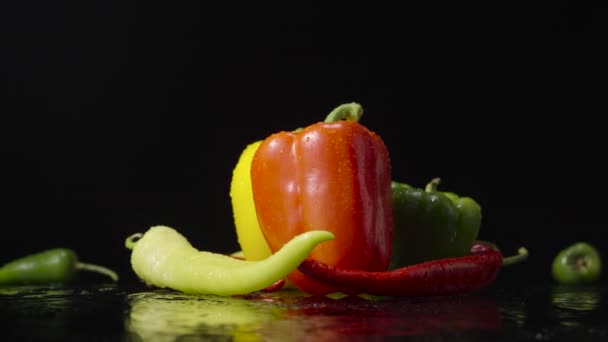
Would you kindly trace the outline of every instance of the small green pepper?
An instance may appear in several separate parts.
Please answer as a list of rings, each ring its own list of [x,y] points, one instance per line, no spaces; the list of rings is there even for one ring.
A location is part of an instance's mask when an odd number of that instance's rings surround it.
[[[602,267],[600,254],[594,246],[586,242],[577,242],[560,251],[555,257],[552,264],[552,274],[555,281],[564,284],[587,284],[595,282],[600,276]]]
[[[328,231],[315,230],[300,234],[294,237],[273,254],[262,260],[250,261],[239,259],[228,255],[197,250],[191,245],[187,239],[173,228],[165,226],[152,226],[145,234],[137,233],[127,238],[125,242],[126,247],[132,250],[131,265],[137,276],[147,284],[162,288],[169,288],[189,294],[211,294],[225,296],[249,294],[269,287],[295,270],[299,265],[319,243],[333,239],[334,235]]]
[[[118,276],[114,271],[102,266],[79,262],[77,255],[73,250],[65,248],[56,248],[43,251],[16,259],[3,265],[0,269],[0,285],[51,284],[70,283],[76,276],[78,271],[82,270],[95,272],[106,275],[116,282],[118,280]]]
[[[425,189],[415,188],[409,185],[392,181],[393,227],[393,252],[390,269],[393,269],[426,261],[443,258],[464,256],[469,254],[471,248],[479,233],[481,222],[481,207],[475,200],[469,197],[462,197],[450,192],[440,192],[436,190],[441,179],[436,178],[427,184]]]

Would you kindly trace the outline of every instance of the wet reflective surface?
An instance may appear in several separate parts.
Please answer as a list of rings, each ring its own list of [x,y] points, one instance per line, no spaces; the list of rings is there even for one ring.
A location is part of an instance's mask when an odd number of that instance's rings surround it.
[[[599,341],[608,339],[608,324],[604,287],[599,285],[581,287],[536,284],[523,287],[495,286],[483,292],[461,296],[418,298],[385,298],[362,296],[313,297],[291,290],[238,297],[192,296],[170,290],[141,287],[124,287],[113,284],[89,284],[63,287],[0,287],[0,312],[6,340],[63,341],[280,341],[390,340],[439,341]]]

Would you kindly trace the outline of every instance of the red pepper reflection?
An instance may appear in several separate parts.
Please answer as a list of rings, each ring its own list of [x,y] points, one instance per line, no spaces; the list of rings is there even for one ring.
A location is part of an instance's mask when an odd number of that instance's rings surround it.
[[[446,334],[499,329],[501,325],[501,315],[495,302],[489,298],[473,295],[407,298],[394,298],[368,299],[356,296],[349,296],[337,299],[319,296],[294,298],[294,301],[285,303],[287,308],[283,314],[287,324],[284,332],[277,331],[275,325],[272,332],[266,330],[263,335],[275,337],[288,337],[300,340],[326,340],[347,336],[406,336]]]

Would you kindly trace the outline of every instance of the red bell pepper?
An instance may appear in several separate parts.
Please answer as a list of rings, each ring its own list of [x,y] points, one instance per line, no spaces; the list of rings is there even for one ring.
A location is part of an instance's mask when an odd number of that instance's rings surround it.
[[[336,238],[314,248],[309,257],[326,264],[348,269],[367,271],[384,271],[388,269],[392,251],[392,240],[391,169],[388,151],[382,138],[358,122],[362,112],[361,106],[352,102],[336,108],[324,122],[318,122],[296,132],[278,132],[266,138],[255,153],[251,165],[251,180],[256,210],[262,232],[272,252],[276,251],[294,236],[305,231],[320,229],[331,231]],[[349,290],[322,283],[296,270],[287,279],[307,293],[321,295],[339,291],[350,293]]]

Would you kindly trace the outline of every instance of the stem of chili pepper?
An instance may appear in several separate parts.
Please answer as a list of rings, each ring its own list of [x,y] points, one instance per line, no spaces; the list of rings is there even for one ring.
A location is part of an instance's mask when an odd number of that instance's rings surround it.
[[[525,247],[520,247],[518,250],[518,254],[506,257],[503,258],[502,266],[507,266],[515,264],[520,263],[527,259],[529,252]],[[478,240],[471,248],[471,254],[482,253],[485,249],[490,248],[500,252],[500,248],[494,243],[488,241],[484,241]]]
[[[112,279],[114,281],[118,281],[118,277],[117,273],[110,269],[102,266],[88,263],[81,262],[77,262],[75,265],[75,269],[79,271],[81,270],[94,272],[105,275]]]
[[[527,259],[528,255],[528,250],[524,247],[520,247],[518,250],[518,254],[511,256],[510,256],[503,258],[503,262],[502,264],[503,266],[507,266],[519,263]]]
[[[358,122],[363,114],[363,110],[361,105],[353,102],[354,103],[349,103],[343,104],[337,107],[330,112],[324,121],[325,122],[335,122],[341,120],[349,120],[353,121]]]
[[[494,279],[502,265],[504,259],[502,254],[488,245],[477,244],[472,247],[472,254],[464,257],[448,258],[424,262],[385,272],[371,272],[356,270],[341,269],[308,258],[299,266],[299,270],[311,277],[331,285],[342,288],[349,292],[356,292],[382,296],[421,296],[459,294],[478,290],[490,284]],[[526,257],[520,257],[516,259],[509,259],[510,264],[522,261]],[[527,255],[527,249],[520,249],[521,255]]]

